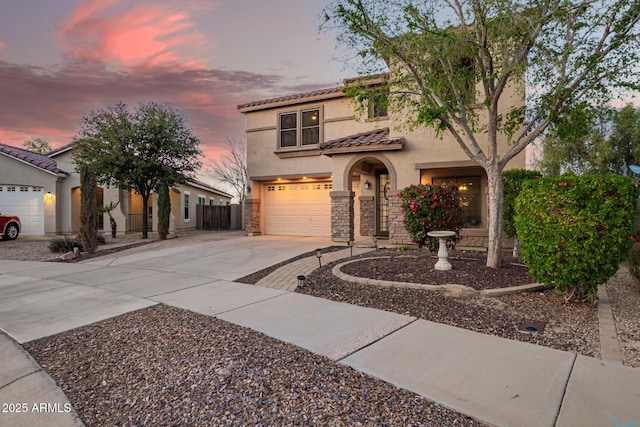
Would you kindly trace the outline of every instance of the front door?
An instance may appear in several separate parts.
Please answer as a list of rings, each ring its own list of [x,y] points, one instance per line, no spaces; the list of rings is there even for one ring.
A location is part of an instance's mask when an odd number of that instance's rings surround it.
[[[387,170],[381,170],[376,173],[376,235],[380,236],[389,237],[388,219],[389,207],[388,193],[390,188],[389,175]]]

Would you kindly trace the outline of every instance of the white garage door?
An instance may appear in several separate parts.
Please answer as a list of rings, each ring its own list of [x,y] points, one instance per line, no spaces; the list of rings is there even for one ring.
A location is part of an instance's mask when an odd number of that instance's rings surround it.
[[[44,235],[44,205],[43,188],[39,187],[12,185],[0,185],[0,213],[8,215],[15,215],[19,216],[22,224],[21,235]]]
[[[265,234],[276,235],[309,236],[329,237],[331,233],[331,201],[329,193],[332,189],[332,183],[321,183],[287,184],[267,185],[265,201]]]

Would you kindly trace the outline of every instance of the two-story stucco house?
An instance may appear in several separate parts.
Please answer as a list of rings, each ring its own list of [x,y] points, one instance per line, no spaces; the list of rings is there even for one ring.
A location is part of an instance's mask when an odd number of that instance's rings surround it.
[[[488,209],[486,172],[471,160],[447,134],[438,137],[433,130],[425,128],[408,131],[402,126],[403,118],[394,116],[394,112],[372,105],[365,109],[364,117],[357,113],[353,99],[345,94],[345,87],[338,87],[246,103],[238,106],[238,110],[246,116],[247,162],[251,190],[245,205],[245,228],[250,235],[260,234],[331,237],[336,242],[357,241],[376,236],[387,237],[392,244],[412,243],[404,227],[400,191],[411,184],[453,182],[459,184],[465,217],[461,246],[486,246]],[[524,168],[526,163],[525,152],[510,161],[509,168]],[[524,98],[515,94],[503,97],[515,105],[522,105]],[[500,148],[506,151],[506,139],[502,138]]]
[[[80,181],[71,157],[72,145],[68,145],[45,155],[0,143],[0,213],[20,216],[22,225],[21,235],[65,234],[78,232],[80,228]],[[214,205],[227,205],[233,196],[209,185],[195,180],[190,180],[187,184],[174,186],[170,191],[171,207],[170,231],[192,228],[196,228],[196,204]],[[98,187],[97,194],[98,206],[105,206],[112,202],[119,202],[118,206],[111,214],[117,222],[119,233],[142,230],[142,198],[137,193],[116,188]],[[153,194],[149,203],[150,225],[153,230],[157,230],[157,195]],[[109,222],[105,214],[99,225],[109,227]]]

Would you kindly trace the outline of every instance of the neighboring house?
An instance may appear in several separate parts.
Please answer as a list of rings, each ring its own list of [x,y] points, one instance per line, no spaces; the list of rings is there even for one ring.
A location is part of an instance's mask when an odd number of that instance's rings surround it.
[[[80,228],[80,182],[71,157],[72,145],[68,145],[45,155],[6,145],[0,143],[0,213],[20,215],[22,223],[22,235],[64,234],[77,232]],[[227,205],[233,196],[196,180],[190,180],[187,184],[174,186],[170,192],[172,213],[170,227],[170,231],[196,227],[196,204]],[[117,208],[111,213],[118,225],[118,232],[141,231],[142,223],[142,197],[135,192],[106,187],[97,187],[98,206],[107,205],[111,202],[120,202]],[[150,224],[153,230],[157,230],[157,195],[153,194],[149,204]],[[106,213],[100,220],[100,226],[110,228]]]
[[[488,196],[486,172],[470,159],[447,133],[439,138],[432,129],[421,128],[410,131],[399,130],[402,119],[373,104],[365,108],[366,117],[357,116],[354,99],[346,96],[344,87],[339,87],[246,103],[238,106],[238,110],[246,116],[247,162],[251,190],[245,203],[245,228],[250,235],[262,234],[330,237],[337,242],[370,238],[374,235],[388,239],[392,244],[407,244],[412,242],[404,227],[400,190],[412,184],[427,184],[454,181],[459,185],[465,217],[462,246],[485,246],[487,239]],[[525,152],[510,161],[509,168],[524,168],[526,163]],[[521,105],[524,99],[516,95],[503,97]],[[503,137],[502,147],[506,152],[506,143]]]

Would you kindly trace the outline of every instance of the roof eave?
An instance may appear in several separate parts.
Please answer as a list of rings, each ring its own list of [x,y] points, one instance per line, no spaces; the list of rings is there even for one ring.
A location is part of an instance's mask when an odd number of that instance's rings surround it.
[[[356,153],[369,152],[392,151],[396,151],[404,149],[404,140],[399,140],[387,144],[363,145],[340,147],[321,149],[322,154],[329,156],[336,154],[345,154]]]
[[[238,106],[238,111],[244,114],[245,113],[276,108],[279,108],[299,104],[310,103],[332,99],[342,98],[346,96],[343,89],[335,92],[318,95],[315,95],[307,97],[276,101],[270,102],[266,102],[261,104],[244,106]]]

